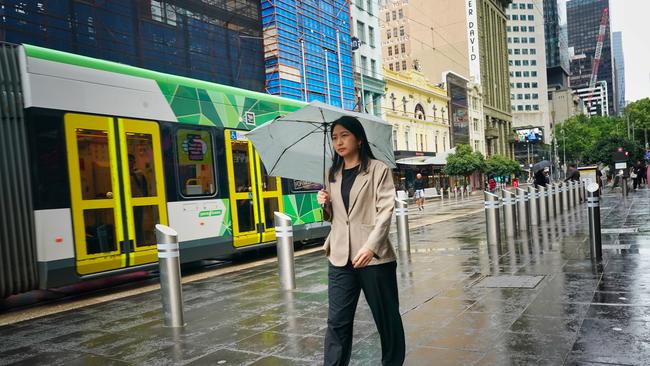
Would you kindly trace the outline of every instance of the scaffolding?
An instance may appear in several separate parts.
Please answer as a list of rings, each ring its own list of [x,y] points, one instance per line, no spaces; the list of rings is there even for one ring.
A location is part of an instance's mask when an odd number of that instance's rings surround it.
[[[266,89],[268,93],[305,101],[320,101],[350,110],[354,108],[354,89],[353,66],[350,38],[349,0],[262,0],[262,21],[264,36],[264,53],[266,77]]]

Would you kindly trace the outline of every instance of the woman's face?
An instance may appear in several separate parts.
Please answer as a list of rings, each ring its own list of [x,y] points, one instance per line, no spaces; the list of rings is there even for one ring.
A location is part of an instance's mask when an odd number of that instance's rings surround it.
[[[333,130],[332,135],[332,142],[335,149],[338,154],[343,158],[349,157],[353,157],[359,153],[359,146],[361,142],[347,129],[340,125],[336,125]]]

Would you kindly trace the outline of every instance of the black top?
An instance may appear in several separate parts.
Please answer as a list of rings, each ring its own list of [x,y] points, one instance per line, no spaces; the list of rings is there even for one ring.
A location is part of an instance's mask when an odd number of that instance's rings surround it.
[[[417,190],[423,190],[424,188],[424,179],[417,179],[416,177],[414,184],[414,189]]]
[[[349,198],[351,189],[355,180],[357,176],[359,167],[358,166],[348,169],[343,169],[342,173],[341,192],[342,198],[347,212],[349,209]]]

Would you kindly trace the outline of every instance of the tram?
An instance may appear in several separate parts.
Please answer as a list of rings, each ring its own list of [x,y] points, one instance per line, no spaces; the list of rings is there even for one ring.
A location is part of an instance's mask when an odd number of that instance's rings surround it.
[[[330,230],[315,199],[320,185],[269,176],[244,132],[300,108],[304,103],[264,94],[29,45],[12,46],[2,45],[0,67],[2,82],[3,104],[0,154],[8,158],[0,174],[5,175],[2,191],[0,239],[1,259],[0,297],[39,288],[50,288],[119,273],[152,268],[157,265],[154,225],[162,222],[178,231],[182,262],[229,256],[236,252],[275,244],[274,211],[281,211],[291,217],[294,225],[294,241],[310,241],[325,237]]]

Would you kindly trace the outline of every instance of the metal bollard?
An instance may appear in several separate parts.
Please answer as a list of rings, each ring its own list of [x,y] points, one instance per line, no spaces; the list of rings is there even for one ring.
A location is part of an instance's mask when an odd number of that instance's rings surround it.
[[[157,224],[155,227],[159,265],[162,303],[164,324],[167,327],[184,327],[184,322],[180,264],[180,255],[177,232],[168,226]]]
[[[457,200],[458,198],[458,187],[454,187],[454,199]]]
[[[549,220],[551,220],[556,216],[555,207],[555,192],[553,184],[547,184],[547,190],[548,194],[547,199],[547,211],[549,218]]]
[[[591,259],[598,262],[602,261],[602,243],[601,238],[600,215],[598,185],[594,184],[589,190],[587,198],[587,204],[589,216],[590,242],[590,249]]]
[[[574,193],[573,191],[574,197],[574,204],[576,207],[579,206],[580,202],[579,181],[575,181],[574,184]]]
[[[571,210],[575,207],[574,198],[574,182],[569,180],[567,188],[568,192],[567,196],[568,204],[568,209]]]
[[[515,195],[505,188],[502,192],[502,198],[504,217],[504,225],[506,237],[515,237],[516,225],[515,208],[516,202]]]
[[[528,186],[529,196],[529,214],[530,222],[531,226],[540,226],[540,209],[539,211],[540,203],[540,194],[536,188],[532,186]]]
[[[555,196],[554,195],[555,213],[556,217],[561,215],[563,211],[562,210],[562,188],[560,184],[555,182],[554,186]]]
[[[627,178],[622,178],[622,193],[623,197],[627,197],[628,195],[628,182]]]
[[[568,191],[569,191],[567,181],[562,184],[562,211],[564,212],[568,212],[570,208],[569,203]]]
[[[486,228],[487,234],[488,244],[497,245],[497,247],[500,243],[500,216],[499,209],[501,205],[500,200],[498,196],[490,192],[484,191],[484,198],[486,221]]]
[[[540,222],[547,222],[549,219],[547,205],[548,207],[548,192],[545,187],[540,186],[538,187],[539,193],[539,202]]]
[[[396,200],[395,209],[396,220],[398,235],[398,243],[399,251],[404,252],[410,253],[410,238],[409,234],[408,213],[408,205],[406,201]]]
[[[529,204],[529,195],[527,190],[521,188],[517,188],[517,193],[518,211],[517,215],[518,221],[518,227],[519,231],[523,232],[527,232],[529,227],[529,216],[528,212],[530,211]]]
[[[275,222],[275,231],[277,242],[277,253],[279,272],[279,278],[282,290],[292,290],[296,288],[295,281],[294,254],[293,228],[291,218],[287,215],[278,211],[274,212]]]

